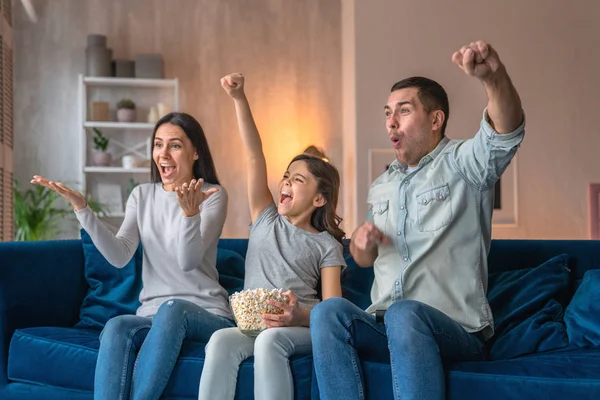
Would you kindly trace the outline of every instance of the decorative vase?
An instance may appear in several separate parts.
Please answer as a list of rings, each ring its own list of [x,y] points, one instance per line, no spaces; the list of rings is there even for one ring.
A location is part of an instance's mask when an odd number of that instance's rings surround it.
[[[159,119],[156,107],[151,107],[148,115],[147,122],[155,124]]]
[[[117,110],[117,118],[118,122],[135,122],[136,120],[136,111],[137,110],[133,109],[122,108]]]
[[[94,149],[93,151],[92,149],[92,161],[94,166],[109,166],[112,162],[112,155],[106,151],[102,151]]]
[[[169,107],[165,104],[161,102],[157,104],[158,117],[161,118],[168,114],[170,111]]]
[[[123,168],[127,169],[131,169],[136,167],[138,162],[137,158],[133,155],[124,155],[122,158],[122,164]]]
[[[106,47],[106,36],[102,35],[88,35],[87,40],[87,46],[85,50],[86,56],[86,75],[88,76],[107,77],[112,76],[112,50]]]

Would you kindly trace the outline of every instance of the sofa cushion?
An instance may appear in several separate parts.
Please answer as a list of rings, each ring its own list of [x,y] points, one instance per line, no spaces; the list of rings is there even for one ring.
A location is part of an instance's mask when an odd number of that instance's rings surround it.
[[[13,381],[93,392],[94,375],[99,346],[99,331],[95,329],[37,327],[16,330],[12,338],[9,351],[8,370],[8,378]],[[196,398],[204,357],[205,343],[185,341],[181,353],[165,391],[165,398]],[[294,379],[296,399],[309,399],[312,371],[312,356],[291,357],[291,368]],[[238,383],[236,391],[238,400],[253,399],[253,359],[251,358],[242,363],[239,373]],[[75,367],[77,374],[70,373]]]
[[[531,355],[509,360],[455,363],[446,366],[446,400],[479,400],[483,398],[487,400],[554,399],[587,399],[600,398],[600,349],[578,349],[574,351],[560,350],[548,353]],[[389,363],[369,361],[362,363],[365,384],[366,398],[375,399],[393,399],[391,373]]]
[[[88,391],[93,391],[94,374],[99,344],[99,330],[93,329],[81,329],[57,327],[37,327],[16,330],[10,343],[8,361],[8,379],[15,381]],[[75,369],[78,373],[68,373]]]
[[[600,398],[600,349],[577,349],[575,350],[566,349],[543,353],[534,354],[510,360],[485,362],[459,363],[449,366],[448,379],[450,383],[448,399],[480,399],[483,392],[486,400],[527,399],[587,399]]]
[[[142,286],[141,278],[142,256],[142,250],[140,245],[133,257],[125,267],[117,268],[111,265],[98,250],[93,243],[90,236],[85,230],[81,229],[81,237],[84,256],[84,274],[89,285],[89,289],[80,309],[80,321],[77,326],[83,328],[92,328],[101,329],[109,319],[122,314],[134,314],[140,304],[138,297]]]
[[[581,347],[600,346],[600,270],[589,270],[584,275],[583,280],[574,295],[570,303],[566,309],[564,318],[569,339],[569,344],[574,347]]]
[[[495,324],[495,335],[489,340],[490,350],[490,359],[495,360],[513,358],[521,355],[539,351],[547,351],[567,346],[568,342],[564,325],[562,321],[563,307],[559,300],[566,298],[569,290],[570,277],[567,266],[568,258],[567,254],[561,254],[548,260],[535,268],[508,271],[490,274],[488,282],[488,299],[493,313]]]
[[[222,248],[218,248],[217,257],[217,268],[219,275],[219,283],[227,290],[230,295],[235,292],[243,290],[245,271],[245,260],[241,255],[234,251]]]
[[[350,301],[363,310],[367,308],[371,303],[370,292],[374,277],[374,271],[372,267],[368,268],[359,267],[352,257],[349,252],[348,246],[344,246],[344,256],[347,267],[343,269],[341,277],[342,296]]]

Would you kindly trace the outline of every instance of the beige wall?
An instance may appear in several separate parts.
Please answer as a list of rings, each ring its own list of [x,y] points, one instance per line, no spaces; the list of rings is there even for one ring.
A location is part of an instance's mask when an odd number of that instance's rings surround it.
[[[593,0],[460,1],[350,0],[329,0],[199,0],[57,1],[41,0],[34,2],[41,22],[29,23],[20,4],[15,7],[15,141],[15,172],[23,180],[39,170],[58,179],[73,180],[78,176],[65,154],[77,151],[77,144],[68,142],[79,132],[73,116],[76,111],[76,75],[84,70],[85,35],[89,33],[106,33],[117,57],[131,57],[140,52],[161,52],[165,57],[166,75],[181,78],[181,108],[196,115],[206,129],[223,182],[230,192],[229,216],[224,236],[246,236],[248,218],[244,165],[231,104],[218,87],[218,79],[228,71],[241,70],[248,76],[250,96],[266,145],[271,180],[274,184],[291,155],[310,142],[325,147],[333,161],[343,169],[343,209],[348,232],[363,220],[368,179],[367,157],[369,148],[389,148],[381,111],[391,84],[404,77],[421,73],[444,84],[451,98],[450,138],[466,138],[475,134],[486,99],[480,84],[467,77],[450,62],[451,53],[462,44],[479,38],[496,46],[522,97],[527,116],[527,137],[517,156],[518,224],[515,228],[494,228],[495,238],[587,238],[587,183],[600,181],[600,137],[596,132],[600,62],[596,40],[600,35],[600,3]]]
[[[355,108],[357,177],[356,198],[346,197],[346,204],[356,201],[358,223],[363,221],[366,209],[364,203],[368,187],[367,166],[368,149],[389,147],[385,130],[382,109],[392,84],[401,78],[419,74],[438,80],[449,93],[452,108],[447,134],[453,138],[468,138],[476,132],[486,100],[482,87],[478,82],[466,76],[451,63],[451,55],[461,45],[477,39],[487,40],[497,49],[522,97],[527,117],[527,131],[526,138],[518,154],[518,225],[514,228],[494,228],[494,238],[553,238],[583,239],[587,237],[587,183],[600,181],[600,136],[597,123],[600,106],[600,53],[598,42],[600,35],[600,2],[593,0],[507,0],[503,1],[467,0],[447,2],[436,0],[405,1],[393,0],[347,1],[343,4],[353,9],[354,21],[342,20],[354,30],[356,44],[349,59],[355,61],[355,76],[344,75],[344,84],[357,86]]]
[[[341,38],[340,30],[341,6],[339,0],[72,0],[36,0],[34,4],[39,20],[37,24],[29,22],[21,4],[15,4],[15,129],[17,133],[15,147],[15,170],[18,178],[25,181],[34,173],[43,173],[56,180],[75,181],[79,177],[70,154],[78,152],[77,99],[77,75],[85,71],[84,51],[87,33],[106,34],[115,58],[133,58],[137,53],[158,52],[164,56],[166,77],[178,77],[180,81],[180,103],[182,109],[197,117],[205,129],[222,182],[229,192],[228,219],[223,233],[224,237],[247,237],[250,219],[247,202],[245,165],[232,103],[220,87],[219,79],[228,72],[241,71],[248,77],[247,90],[265,145],[271,183],[273,188],[292,157],[310,144],[323,146],[334,164],[341,165],[342,157],[340,100]]]

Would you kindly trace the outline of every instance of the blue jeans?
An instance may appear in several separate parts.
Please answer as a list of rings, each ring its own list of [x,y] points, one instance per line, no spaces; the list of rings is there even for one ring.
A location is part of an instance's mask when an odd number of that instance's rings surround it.
[[[181,349],[184,340],[207,342],[212,333],[220,329],[234,326],[235,322],[207,311],[195,304],[187,301],[175,299],[163,303],[153,318],[146,318],[133,315],[123,315],[110,319],[101,333],[99,353],[95,373],[94,400],[159,399],[168,383]]]
[[[462,326],[437,309],[416,301],[406,300],[396,301],[386,312],[383,323],[376,323],[375,317],[342,298],[331,298],[320,303],[311,311],[311,332],[315,373],[322,399],[362,399],[366,397],[363,375],[359,354],[368,354],[370,358],[390,361],[394,398],[405,400],[419,399],[440,400],[445,399],[445,385],[442,361],[478,361],[485,358],[485,345],[479,334],[468,334]]]

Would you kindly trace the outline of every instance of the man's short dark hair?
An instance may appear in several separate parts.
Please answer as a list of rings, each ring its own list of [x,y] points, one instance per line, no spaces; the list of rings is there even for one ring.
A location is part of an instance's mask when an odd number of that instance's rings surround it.
[[[423,105],[426,112],[429,113],[436,110],[440,110],[444,112],[445,118],[441,130],[442,135],[444,135],[449,117],[449,103],[447,93],[441,85],[435,81],[424,77],[411,77],[402,80],[394,84],[391,89],[391,92],[402,89],[409,88],[417,88],[420,101]]]

